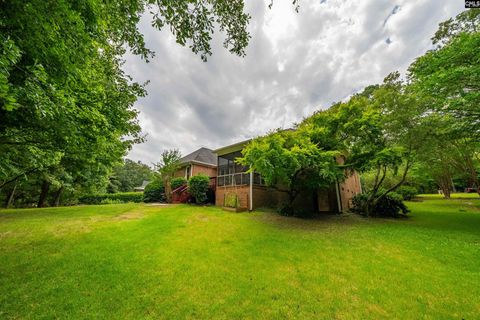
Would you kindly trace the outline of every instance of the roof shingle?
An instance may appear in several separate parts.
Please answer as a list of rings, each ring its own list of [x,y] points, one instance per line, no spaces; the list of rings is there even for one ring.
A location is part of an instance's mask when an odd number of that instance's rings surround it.
[[[188,163],[192,161],[196,161],[212,165],[217,166],[217,156],[213,151],[213,150],[203,147],[185,156],[180,159],[180,163]]]

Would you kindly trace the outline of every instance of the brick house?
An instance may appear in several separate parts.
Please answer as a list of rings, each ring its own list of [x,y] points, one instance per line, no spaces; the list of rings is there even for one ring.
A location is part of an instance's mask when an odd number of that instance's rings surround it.
[[[217,157],[215,153],[210,149],[203,147],[185,156],[180,159],[180,167],[177,171],[174,176],[177,177],[183,177],[188,180],[191,176],[194,176],[202,173],[214,179],[217,175]]]
[[[236,158],[241,156],[241,151],[250,140],[246,140],[241,142],[214,150],[218,158],[217,165],[216,206],[225,206],[227,200],[232,194],[235,195],[238,207],[247,210],[252,210],[262,207],[278,207],[281,203],[286,201],[287,197],[286,193],[267,187],[259,173],[248,172],[248,167],[239,165],[235,161]],[[351,200],[356,194],[361,193],[361,186],[359,176],[356,172],[349,173],[344,181],[337,183],[327,190],[319,190],[315,192],[300,194],[295,201],[295,206],[300,209],[311,212],[343,212],[349,209],[351,205]]]

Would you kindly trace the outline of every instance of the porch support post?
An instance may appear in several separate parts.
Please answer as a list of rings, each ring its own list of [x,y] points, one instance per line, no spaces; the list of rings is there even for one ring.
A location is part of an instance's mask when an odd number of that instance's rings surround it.
[[[339,187],[339,183],[338,182],[335,184],[336,188],[337,202],[338,212],[341,213],[342,211],[341,200],[341,196]]]
[[[253,209],[253,171],[251,171],[250,174],[250,178],[249,195],[249,211],[252,211]]]

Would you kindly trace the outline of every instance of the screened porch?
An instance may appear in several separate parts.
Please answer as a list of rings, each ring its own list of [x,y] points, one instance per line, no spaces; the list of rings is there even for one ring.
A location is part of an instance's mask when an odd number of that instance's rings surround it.
[[[243,166],[235,162],[235,159],[242,156],[240,151],[230,153],[218,156],[217,179],[217,186],[234,186],[249,185],[250,183],[251,176],[253,176],[253,185],[264,185],[264,181],[259,173],[254,173],[252,174],[248,172],[248,166]]]

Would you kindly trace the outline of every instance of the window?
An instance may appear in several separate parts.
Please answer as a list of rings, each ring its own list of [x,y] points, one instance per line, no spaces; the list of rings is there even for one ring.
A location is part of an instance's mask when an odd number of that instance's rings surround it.
[[[248,166],[244,166],[239,164],[235,162],[235,159],[242,156],[240,151],[224,155],[218,157],[218,167],[217,171],[218,175],[217,180],[217,186],[244,185],[250,185],[250,174],[248,171]],[[259,173],[254,173],[253,184],[260,185],[264,185],[264,182]]]

